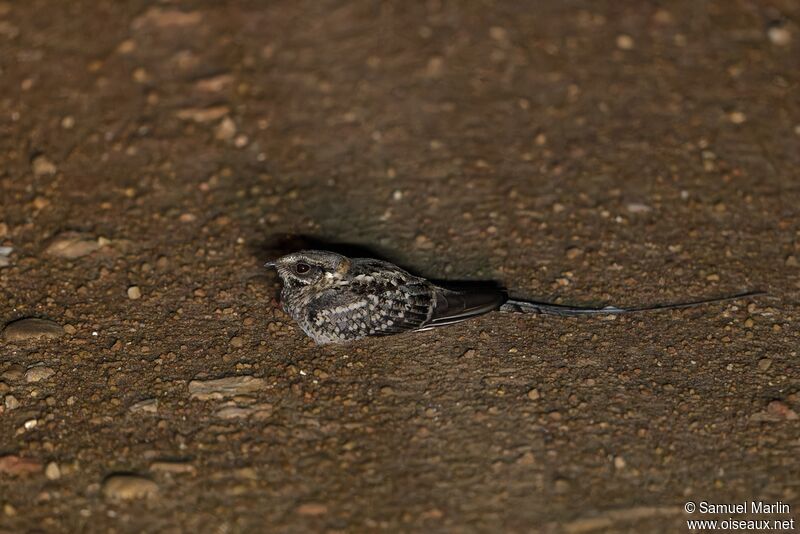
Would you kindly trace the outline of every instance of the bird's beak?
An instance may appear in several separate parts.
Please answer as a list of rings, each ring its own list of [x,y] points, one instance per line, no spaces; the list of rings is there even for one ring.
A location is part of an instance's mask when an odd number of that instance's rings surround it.
[[[276,268],[277,266],[276,262],[274,261],[269,261],[271,262],[266,262],[264,265],[264,267],[269,268]]]

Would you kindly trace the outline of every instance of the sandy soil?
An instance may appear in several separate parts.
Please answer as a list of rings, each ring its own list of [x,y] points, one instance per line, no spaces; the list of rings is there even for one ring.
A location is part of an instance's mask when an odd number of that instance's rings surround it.
[[[10,323],[0,344],[0,527],[1,532],[445,532],[687,532],[683,508],[685,502],[783,501],[800,508],[799,368],[800,211],[800,4],[793,1],[566,2],[170,1],[5,1],[0,2],[0,245],[0,299],[0,325]],[[260,266],[266,259],[304,245],[334,242],[355,245],[437,279],[498,280],[517,295],[567,303],[635,305],[764,288],[769,297],[635,317],[565,319],[494,314],[442,330],[322,347],[314,346],[277,307],[278,281]],[[31,316],[51,323],[11,323]]]

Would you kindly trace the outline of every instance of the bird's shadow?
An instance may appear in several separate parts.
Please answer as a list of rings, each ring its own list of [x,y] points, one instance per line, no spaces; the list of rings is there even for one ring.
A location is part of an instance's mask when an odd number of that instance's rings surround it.
[[[405,263],[399,255],[386,249],[358,244],[335,241],[316,236],[305,234],[273,234],[251,246],[251,252],[261,262],[271,261],[288,254],[304,250],[318,250],[334,252],[352,258],[371,258],[389,262],[417,276],[419,271]],[[487,289],[504,290],[504,286],[497,281],[491,280],[455,280],[431,278],[431,282],[441,287],[454,290],[474,290]]]

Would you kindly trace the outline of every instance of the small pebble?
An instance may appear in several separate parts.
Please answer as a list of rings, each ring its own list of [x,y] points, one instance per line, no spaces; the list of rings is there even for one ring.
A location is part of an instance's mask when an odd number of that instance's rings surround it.
[[[220,123],[217,127],[215,131],[215,136],[218,140],[229,141],[233,139],[237,132],[237,128],[235,122],[229,117],[225,117]]]
[[[255,413],[255,409],[250,407],[230,406],[226,406],[215,412],[214,416],[223,419],[230,419],[245,418],[249,417]]]
[[[236,336],[230,339],[230,345],[235,348],[242,348],[244,345],[244,341],[241,337],[237,336]]]
[[[493,40],[500,41],[504,41],[508,39],[507,31],[503,28],[498,26],[492,26],[489,31],[490,36]]]
[[[33,173],[38,177],[50,175],[54,175],[57,171],[56,167],[46,156],[42,155],[38,155],[31,161]]]
[[[795,256],[791,255],[787,257],[785,261],[785,265],[789,267],[796,267],[800,265],[800,263]]]
[[[769,370],[773,363],[772,359],[768,358],[763,358],[758,361],[758,369],[763,372]]]
[[[296,511],[299,515],[314,516],[326,514],[328,510],[327,506],[323,504],[319,503],[306,503],[297,507]]]
[[[625,34],[617,35],[616,41],[616,45],[619,49],[626,50],[630,50],[634,48],[635,44],[634,39],[630,36]]]
[[[12,322],[7,325],[3,331],[3,338],[7,341],[23,341],[32,339],[47,338],[57,338],[63,334],[63,330],[60,325],[50,320],[35,318],[24,318]]]
[[[1,378],[8,381],[17,381],[23,377],[26,369],[22,366],[17,364],[12,364],[0,375],[0,379]]]
[[[6,410],[14,410],[20,406],[18,399],[12,395],[6,395],[4,399],[4,406]]]
[[[0,268],[9,266],[12,263],[9,257],[13,250],[13,247],[5,246],[0,246]]]
[[[532,465],[536,463],[536,459],[534,454],[530,451],[527,451],[517,459],[517,463],[521,465]]]
[[[189,108],[183,109],[177,112],[176,115],[179,119],[190,120],[200,123],[211,122],[220,119],[229,113],[229,108],[226,106],[213,106],[215,107],[203,108]]]
[[[45,475],[47,479],[52,480],[57,480],[61,478],[61,471],[59,465],[55,462],[51,462],[46,465],[45,471]]]
[[[541,397],[539,390],[534,388],[534,389],[529,390],[527,394],[528,399],[535,401],[540,399]]]
[[[784,26],[772,26],[767,30],[767,35],[770,41],[774,44],[778,46],[787,46],[791,43],[792,35],[788,28]]]
[[[44,366],[34,366],[27,370],[25,374],[25,378],[26,382],[37,382],[45,380],[55,374],[55,372],[52,368]]]
[[[423,234],[418,234],[415,238],[414,242],[415,246],[421,249],[429,249],[433,248],[433,243],[430,238]]]
[[[249,142],[249,137],[243,134],[239,134],[241,135],[236,136],[234,140],[234,146],[238,148],[242,148],[246,147]]]
[[[568,259],[575,259],[583,255],[584,251],[581,249],[577,247],[569,247],[566,251],[566,255]]]
[[[65,233],[58,236],[51,241],[45,251],[45,253],[51,256],[67,259],[76,259],[90,254],[100,248],[99,242],[93,237],[85,234]]]
[[[754,324],[754,322],[752,318],[749,318],[745,320],[744,325],[745,328],[753,328]]]
[[[129,407],[129,410],[134,413],[157,413],[159,405],[158,399],[150,398],[152,399],[146,399],[135,403]]]
[[[195,86],[198,90],[206,92],[220,92],[222,91],[234,82],[234,77],[229,74],[221,74],[216,76],[202,79],[196,82]]]
[[[734,124],[740,124],[745,123],[747,119],[744,113],[738,111],[734,111],[730,113],[729,112],[728,117],[729,121]]]
[[[141,290],[138,286],[130,286],[127,290],[127,294],[128,298],[132,300],[136,300],[140,299],[142,295]]]
[[[153,481],[145,477],[132,474],[114,474],[109,476],[103,481],[102,488],[102,492],[105,497],[110,500],[126,500],[153,497],[158,493],[159,489],[158,485]]]
[[[136,42],[132,39],[128,39],[121,42],[117,47],[117,52],[121,54],[129,54],[135,51],[136,47]]]
[[[263,379],[247,375],[210,380],[191,380],[188,386],[189,392],[192,398],[202,400],[220,399],[237,395],[259,392],[267,388],[267,382]]]
[[[150,470],[156,472],[161,472],[175,474],[192,474],[196,472],[195,466],[187,462],[171,461],[157,461],[150,464]]]
[[[626,463],[625,459],[621,456],[616,456],[613,461],[615,469],[620,470],[624,469],[626,467]]]
[[[640,203],[628,203],[626,207],[629,212],[638,214],[651,212],[652,208],[646,204]]]

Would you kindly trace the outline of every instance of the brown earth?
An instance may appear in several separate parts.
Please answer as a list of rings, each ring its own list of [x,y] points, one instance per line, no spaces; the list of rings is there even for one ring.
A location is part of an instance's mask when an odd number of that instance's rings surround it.
[[[794,1],[561,2],[186,1],[5,1],[0,3],[0,245],[14,249],[1,257],[0,325],[25,317],[43,318],[50,337],[28,339],[17,324],[0,344],[0,529],[4,532],[329,532],[400,531],[686,532],[686,525],[685,502],[783,501],[800,508],[798,329],[800,263],[800,4]],[[317,348],[277,309],[277,279],[260,264],[280,252],[318,242],[350,243],[434,278],[498,280],[518,295],[568,303],[633,305],[764,289],[769,297],[633,317],[571,319],[495,314],[436,331]],[[234,377],[233,391],[216,395],[201,381]]]

